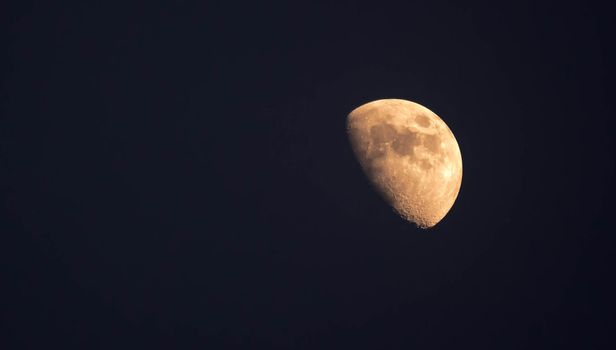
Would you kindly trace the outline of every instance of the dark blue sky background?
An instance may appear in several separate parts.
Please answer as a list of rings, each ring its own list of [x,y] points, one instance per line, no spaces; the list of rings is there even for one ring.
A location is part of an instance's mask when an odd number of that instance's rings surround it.
[[[283,2],[276,4],[182,1],[39,3],[22,1],[2,12],[5,36],[0,127],[0,343],[7,349],[235,348],[364,349],[436,348],[545,349],[609,348],[616,329],[613,280],[616,248],[613,219],[615,167],[614,138],[614,27],[609,2],[482,1],[328,2]],[[464,174],[460,195],[447,217],[432,230],[422,231],[404,222],[374,193],[353,156],[345,132],[345,116],[358,105],[380,98],[403,98],[421,103],[440,115],[454,132],[463,154]]]

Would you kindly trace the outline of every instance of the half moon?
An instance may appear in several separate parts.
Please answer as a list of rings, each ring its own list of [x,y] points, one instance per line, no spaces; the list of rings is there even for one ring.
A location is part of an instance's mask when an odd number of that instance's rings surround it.
[[[452,132],[441,118],[424,106],[410,101],[398,99],[384,99],[367,103],[353,110],[347,117],[347,130],[352,148],[365,173],[385,200],[389,203],[400,216],[422,228],[432,227],[442,220],[452,207],[459,193],[462,177],[462,158],[458,144]]]

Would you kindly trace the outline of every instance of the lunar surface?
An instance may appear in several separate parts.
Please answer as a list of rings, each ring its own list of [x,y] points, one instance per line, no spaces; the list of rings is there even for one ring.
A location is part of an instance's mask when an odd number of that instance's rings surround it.
[[[347,129],[352,148],[365,173],[387,202],[405,219],[422,228],[429,228],[439,223],[449,211],[457,198],[460,189],[462,177],[462,161],[460,149],[453,134],[444,121],[426,107],[416,103],[399,99],[384,99],[367,103],[353,110],[347,117]]]

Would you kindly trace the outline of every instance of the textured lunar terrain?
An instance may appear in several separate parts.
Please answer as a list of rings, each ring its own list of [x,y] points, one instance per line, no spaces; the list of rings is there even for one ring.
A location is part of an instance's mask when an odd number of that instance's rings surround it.
[[[460,189],[462,177],[462,162],[461,153],[454,135],[442,119],[424,106],[409,101],[397,99],[385,99],[367,103],[352,111],[347,117],[347,131],[354,152],[365,173],[388,203],[404,218],[422,228],[429,228],[441,221],[454,204]]]

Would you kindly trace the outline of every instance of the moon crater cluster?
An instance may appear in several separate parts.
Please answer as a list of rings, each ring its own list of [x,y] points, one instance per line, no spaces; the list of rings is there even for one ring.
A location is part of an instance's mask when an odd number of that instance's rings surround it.
[[[462,174],[462,162],[460,150],[453,134],[444,122],[435,114],[425,107],[409,101],[394,99],[374,101],[361,106],[351,112],[347,120],[348,133],[352,147],[363,169],[377,189],[401,216],[422,228],[432,227],[444,217],[453,205],[460,189]]]

